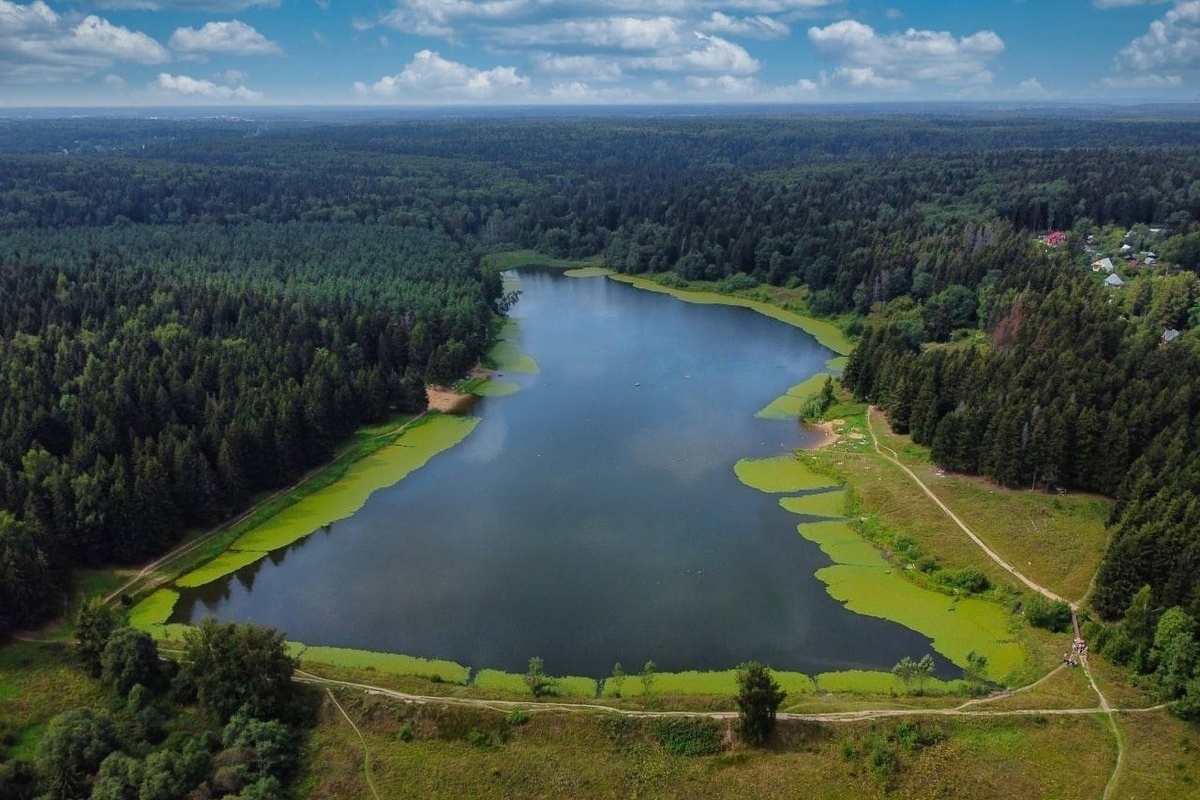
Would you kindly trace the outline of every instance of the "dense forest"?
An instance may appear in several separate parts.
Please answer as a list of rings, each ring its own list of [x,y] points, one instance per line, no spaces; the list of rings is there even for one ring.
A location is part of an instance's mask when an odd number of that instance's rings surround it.
[[[450,382],[476,362],[488,343],[500,278],[484,276],[473,258],[444,235],[415,228],[297,223],[273,225],[250,223],[239,226],[189,225],[171,229],[147,225],[61,228],[0,232],[0,516],[0,629],[31,622],[60,606],[56,598],[71,566],[136,562],[167,549],[186,525],[211,524],[237,509],[254,492],[291,483],[303,472],[327,460],[336,444],[363,423],[426,408],[425,381]]]
[[[5,388],[0,413],[0,630],[45,617],[73,564],[138,560],[166,547],[184,526],[225,516],[255,490],[283,484],[321,460],[352,427],[395,410],[421,409],[424,384],[460,376],[483,352],[501,288],[480,266],[483,252],[524,247],[555,256],[602,256],[616,269],[738,288],[763,282],[800,289],[811,313],[848,316],[863,339],[845,378],[856,394],[884,406],[897,429],[911,432],[945,467],[989,475],[1007,485],[1102,492],[1116,497],[1113,540],[1092,600],[1101,616],[1119,618],[1145,584],[1157,609],[1179,606],[1200,617],[1197,481],[1200,476],[1196,269],[1200,264],[1200,123],[1184,119],[1085,119],[956,115],[933,116],[415,120],[330,126],[280,121],[7,121],[0,125],[0,365]],[[1155,255],[1156,264],[1121,265],[1130,285],[1114,291],[1087,265],[1124,249]],[[1052,228],[1067,232],[1055,248],[1034,239]],[[1184,334],[1164,345],[1168,328]]]

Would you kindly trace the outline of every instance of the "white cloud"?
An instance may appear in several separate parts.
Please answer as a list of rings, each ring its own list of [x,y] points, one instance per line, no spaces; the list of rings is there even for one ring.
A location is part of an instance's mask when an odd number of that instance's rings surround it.
[[[715,10],[709,17],[698,25],[698,29],[710,33],[766,39],[787,37],[791,32],[788,26],[766,15],[758,15],[751,17],[733,17]]]
[[[883,89],[895,89],[911,86],[916,80],[946,85],[989,85],[993,77],[986,64],[1005,50],[1002,40],[992,31],[982,31],[959,39],[947,32],[909,29],[903,32],[881,35],[868,25],[852,20],[842,20],[824,27],[811,27],[807,37],[820,52],[839,64],[832,75],[834,79],[853,87]]]
[[[1162,89],[1166,90],[1181,88],[1184,84],[1182,76],[1176,75],[1143,74],[1139,75],[1116,76],[1103,78],[1100,83],[1105,87],[1112,89]]]
[[[184,75],[173,75],[165,72],[159,74],[156,82],[153,86],[166,92],[193,98],[208,100],[221,100],[258,101],[263,99],[263,94],[249,89],[245,85],[231,86],[218,84],[208,80],[194,78]]]
[[[885,17],[890,20],[896,20],[901,19],[904,15],[900,9],[894,8],[889,8],[885,10]]]
[[[637,102],[644,99],[627,88],[613,87],[606,87],[596,88],[583,81],[558,82],[552,85],[546,95],[547,99],[555,102],[575,104],[614,103],[626,103]]]
[[[398,0],[397,7],[381,17],[381,23],[404,32],[428,36],[453,37],[457,24],[463,21],[507,19],[529,7],[529,0],[484,0],[480,3],[469,0]]]
[[[228,21],[217,21],[209,22],[199,29],[185,27],[176,29],[169,41],[169,47],[176,52],[191,56],[199,56],[209,54],[252,55],[283,55],[282,48],[251,26],[235,19]]]
[[[120,61],[148,64],[160,63],[168,59],[168,52],[150,36],[112,23],[95,15],[70,19],[58,14],[41,0],[23,4],[0,0],[0,83],[73,80],[105,70]]]
[[[767,103],[812,101],[820,96],[820,86],[812,80],[801,79],[791,84],[779,86],[765,85],[755,78],[726,75],[719,76],[689,76],[684,79],[684,86],[688,93],[688,99],[707,102],[713,101],[760,102]]]
[[[355,92],[361,96],[372,96],[382,98],[397,98],[419,102],[438,102],[471,99],[495,99],[530,87],[529,79],[518,74],[514,67],[502,66],[487,70],[481,70],[462,63],[448,60],[428,49],[416,53],[411,61],[396,75],[383,77],[370,86],[361,82],[355,83]]]
[[[855,89],[897,90],[909,89],[912,83],[906,79],[885,77],[879,74],[871,67],[839,67],[831,74],[822,74],[822,83],[826,85],[840,84]]]
[[[114,25],[106,20],[90,14],[76,26],[67,40],[63,44],[65,50],[88,54],[101,54],[115,60],[125,60],[148,64],[159,63],[167,59],[167,55],[160,44],[145,34]]]
[[[100,0],[96,3],[100,8],[109,9],[136,10],[165,10],[231,12],[257,7],[278,7],[282,0]]]
[[[716,72],[730,74],[748,74],[758,71],[762,65],[742,47],[722,38],[695,32],[696,45],[692,48],[668,54],[632,59],[629,63],[635,69],[675,72],[682,71]]]
[[[678,44],[683,40],[684,22],[676,17],[660,16],[651,18],[617,17],[569,19],[537,24],[521,25],[495,30],[494,39],[501,44],[521,46],[536,45],[550,45],[589,46],[593,48],[624,50],[656,50]]]
[[[1141,72],[1200,69],[1200,0],[1180,0],[1175,7],[1166,13],[1162,19],[1152,22],[1147,33],[1132,42],[1115,56],[1117,68]]]
[[[1173,0],[1091,0],[1094,7],[1101,8],[1109,8],[1122,7],[1164,4]]]
[[[618,80],[624,75],[619,63],[593,55],[566,55],[546,53],[539,53],[533,57],[534,62],[542,72],[561,75],[579,76],[606,82]]]

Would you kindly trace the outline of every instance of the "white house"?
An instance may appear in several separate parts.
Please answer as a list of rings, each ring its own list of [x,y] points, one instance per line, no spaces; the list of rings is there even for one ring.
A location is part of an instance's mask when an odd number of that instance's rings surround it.
[[[1124,287],[1125,283],[1117,274],[1110,274],[1105,281],[1105,285],[1114,288]]]
[[[1106,257],[1092,263],[1091,267],[1094,272],[1102,272],[1113,273],[1115,267],[1110,257]]]

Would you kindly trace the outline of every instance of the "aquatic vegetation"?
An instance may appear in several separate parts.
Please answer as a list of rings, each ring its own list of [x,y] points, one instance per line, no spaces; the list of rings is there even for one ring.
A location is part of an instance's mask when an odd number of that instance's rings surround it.
[[[826,584],[828,593],[854,612],[896,622],[931,638],[935,650],[957,664],[965,665],[967,654],[973,650],[988,657],[990,677],[1001,679],[1020,665],[1024,657],[1023,649],[1011,638],[1009,614],[998,605],[973,597],[958,598],[920,587],[905,578],[844,521],[799,524],[798,529],[803,537],[816,543],[835,563],[816,572],[816,577]]]
[[[613,270],[601,267],[593,267],[585,267],[567,270],[564,275],[568,277],[579,278],[602,277],[614,274]]]
[[[786,455],[767,459],[741,459],[735,465],[735,472],[741,482],[755,489],[768,493],[782,493],[834,487],[834,483],[829,477],[819,474],[793,455]]]
[[[308,646],[298,643],[288,643],[293,647],[299,648],[297,654],[302,660],[339,667],[359,669],[370,669],[390,674],[431,678],[448,683],[467,684],[470,674],[469,668],[448,660],[429,659],[397,654],[342,648],[319,646]]]
[[[792,513],[809,516],[835,518],[844,516],[847,492],[843,490],[813,493],[797,497],[782,498],[779,502],[784,509]]]
[[[232,574],[243,568],[252,564],[267,555],[267,551],[231,549],[219,555],[211,561],[179,578],[174,581],[175,585],[184,588],[193,588],[201,586]]]
[[[535,360],[530,356],[522,352],[515,341],[503,339],[496,343],[487,355],[487,359],[498,370],[527,374],[538,374],[540,369]]]
[[[501,397],[513,394],[520,390],[520,386],[515,382],[491,379],[483,382],[472,389],[472,393],[481,397]]]
[[[492,669],[484,669],[477,672],[472,683],[477,688],[513,694],[529,694],[530,690],[524,675]],[[598,682],[592,678],[577,676],[552,677],[556,688],[556,696],[592,698],[596,697],[598,690]],[[627,679],[627,683],[636,682]]]
[[[735,670],[666,672],[655,673],[651,692],[658,695],[689,696],[736,696],[738,692]],[[772,671],[773,677],[791,698],[814,693],[813,681],[804,673]],[[637,674],[626,675],[621,687],[621,696],[636,697],[643,695],[643,686]],[[616,687],[606,680],[603,697],[616,697]]]
[[[838,693],[886,695],[903,687],[891,672],[855,670],[821,673],[816,677],[815,682],[821,691]],[[945,681],[934,678],[927,678],[923,683],[922,689],[925,694],[936,695],[961,693],[964,689],[960,681]]]
[[[769,317],[801,329],[813,336],[820,344],[841,355],[848,355],[853,349],[853,345],[838,326],[829,322],[801,315],[765,302],[713,292],[684,290],[664,286],[646,278],[613,274],[610,278],[645,290],[668,294],[686,302],[701,304],[721,304],[747,308]]]
[[[180,596],[178,592],[170,589],[159,589],[134,605],[129,614],[129,625],[142,630],[146,630],[153,626],[164,625],[170,617]]]
[[[347,518],[360,509],[373,492],[393,485],[443,451],[462,441],[478,423],[478,418],[432,415],[405,431],[394,444],[375,452],[350,466],[340,480],[284,509],[235,541],[228,550],[206,564],[176,580],[176,585],[187,588],[197,587],[231,574],[263,557],[267,552],[287,546],[338,520]]]
[[[800,416],[805,402],[808,398],[819,393],[829,375],[825,373],[817,373],[808,379],[788,389],[786,393],[777,398],[757,413],[756,417],[764,419],[795,420]]]

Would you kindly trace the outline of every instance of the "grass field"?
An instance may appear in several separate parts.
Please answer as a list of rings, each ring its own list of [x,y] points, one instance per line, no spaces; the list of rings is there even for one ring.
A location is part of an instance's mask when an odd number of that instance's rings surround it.
[[[928,448],[913,443],[908,437],[891,433],[880,413],[873,416],[880,443],[897,451],[903,461],[992,548],[1032,579],[1071,600],[1083,600],[1103,556],[1109,538],[1104,525],[1112,503],[1107,498],[1084,494],[1055,495],[1035,491],[1006,489],[982,478],[941,473],[930,461]],[[887,508],[896,516],[915,517],[937,525],[940,512],[918,491],[909,495],[901,481],[896,492],[882,492],[863,497],[868,508]],[[929,541],[930,547],[949,563],[962,565],[978,559],[978,549],[953,526],[946,534]],[[1010,580],[1001,570],[989,567],[989,576],[1004,581]]]
[[[1101,794],[1116,753],[1103,725],[1094,717],[971,719],[929,717],[912,720],[867,720],[850,723],[780,723],[775,743],[764,751],[724,744],[716,755],[693,757],[671,755],[661,742],[654,719],[619,719],[603,715],[532,711],[515,723],[510,713],[476,709],[400,705],[385,698],[338,691],[339,700],[365,736],[373,781],[381,795],[388,798],[629,797],[695,798],[797,797],[852,798],[1097,798]],[[364,777],[363,745],[340,714],[327,701],[309,745],[312,756],[298,782],[299,795],[316,799],[370,796]],[[1167,798],[1186,785],[1171,775],[1157,791],[1138,797]],[[713,722],[721,742],[733,723]]]

